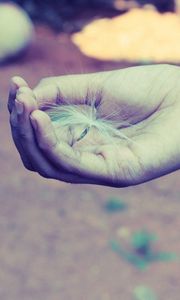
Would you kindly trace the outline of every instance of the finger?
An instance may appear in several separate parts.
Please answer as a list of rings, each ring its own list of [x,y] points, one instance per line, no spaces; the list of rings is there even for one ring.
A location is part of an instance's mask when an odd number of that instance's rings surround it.
[[[13,130],[13,134],[15,138],[18,149],[23,161],[29,161],[32,166],[33,166],[34,170],[40,173],[45,176],[45,171],[44,173],[43,168],[50,172],[51,167],[49,167],[47,162],[41,156],[37,147],[35,141],[32,128],[29,120],[29,116],[31,112],[35,109],[37,109],[37,106],[35,101],[31,95],[21,93],[17,97],[16,104],[17,118],[17,122],[16,126],[14,126]]]
[[[37,108],[36,104],[33,99],[30,95],[26,95],[20,94],[17,98],[16,104],[17,112],[17,124],[16,129],[14,133],[15,142],[24,164],[28,169],[32,168],[42,176],[48,178],[53,178],[67,182],[76,183],[86,183],[88,182],[75,175],[67,174],[63,171],[60,173],[55,166],[54,166],[43,156],[41,152],[38,148],[36,143],[31,125],[29,120],[29,116],[32,111]],[[23,104],[24,109],[21,108]]]
[[[16,97],[15,104],[12,109],[11,118],[11,129],[14,142],[19,153],[21,157],[23,163],[26,168],[31,171],[35,171],[33,167],[26,154],[26,152],[22,143],[21,144],[21,140],[19,137],[19,132],[20,128],[18,122],[21,118],[20,116],[22,115],[24,108],[24,106],[22,102],[17,99],[21,99],[20,100],[28,97],[29,96],[33,97],[33,93],[31,89],[27,86],[23,86],[18,89],[16,93]],[[28,133],[28,129],[24,128],[24,133],[26,129],[27,131]]]
[[[14,143],[19,153],[24,166],[29,170],[32,171],[34,171],[34,169],[33,167],[26,156],[24,152],[23,145],[22,147],[21,142],[19,138],[18,129],[17,112],[15,106],[14,106],[12,111],[11,114],[10,118],[11,130]]]
[[[34,92],[38,101],[41,105],[49,103],[50,104],[87,104],[92,103],[99,104],[103,85],[108,76],[109,72],[104,72],[100,73],[95,73],[79,75],[78,74],[74,75],[69,75],[49,78],[42,80],[34,90]]]
[[[44,159],[42,159],[42,154],[38,157],[37,152],[36,154],[33,148],[33,153],[31,153],[32,150],[28,147],[28,152],[27,154],[27,149],[25,146],[24,148],[24,143],[21,144],[21,142],[19,134],[20,133],[13,129],[12,133],[13,139],[17,149],[19,153],[24,166],[24,167],[30,171],[34,171],[39,173],[42,176],[46,178],[52,178],[66,182],[67,183],[82,184],[92,183],[88,180],[85,180],[79,176],[75,176],[71,174],[68,174],[64,172],[48,166],[48,169],[46,162],[44,164]],[[12,114],[13,115],[14,123],[17,118],[16,110],[14,108]]]
[[[33,126],[35,130],[36,137],[39,147],[51,161],[59,167],[63,168],[67,171],[80,176],[86,178],[93,180],[97,178],[102,179],[106,176],[107,172],[106,163],[105,165],[104,159],[101,155],[97,155],[93,153],[87,152],[82,152],[75,150],[66,143],[58,141],[53,127],[49,117],[44,113],[40,111],[34,111],[31,115],[31,119]]]
[[[23,104],[20,103],[17,99],[20,97],[26,96],[28,94],[32,95],[33,93],[31,89],[27,86],[20,87],[21,85],[25,84],[25,80],[24,82],[21,78],[15,78],[16,84],[15,86],[14,82],[12,82],[12,84],[15,88],[16,87],[16,93],[11,93],[13,103],[12,107],[11,108],[11,114],[10,119],[12,135],[15,145],[21,157],[23,163],[25,167],[29,170],[34,171],[34,169],[32,165],[29,161],[27,157],[23,148],[23,144],[22,146],[21,141],[18,137],[18,115],[20,115],[23,110]],[[14,97],[16,98],[15,102],[13,98]],[[18,87],[19,86],[19,89],[17,89]],[[19,80],[19,84],[18,82]]]
[[[24,166],[28,169],[32,171],[36,171],[35,170],[28,158],[24,145],[24,138],[28,136],[29,134],[29,129],[25,121],[28,117],[30,111],[31,112],[35,107],[36,109],[36,105],[35,101],[30,104],[29,102],[28,105],[28,109],[25,110],[24,101],[26,102],[29,101],[28,97],[31,97],[31,91],[28,87],[24,87],[19,89],[16,96],[15,105],[13,106],[13,110],[10,117],[12,134],[14,142],[23,162]]]
[[[28,86],[28,85],[24,79],[20,77],[16,76],[12,78],[10,82],[10,87],[8,99],[8,109],[11,114],[13,107],[16,96],[16,94],[19,88],[22,87]]]
[[[35,101],[35,96],[32,89],[28,86],[22,86],[24,87],[20,87],[17,91],[16,95],[17,97],[21,94],[27,95],[31,95],[34,99]]]
[[[38,106],[41,107],[47,107],[54,104],[59,104],[61,100],[64,97],[61,97],[60,89],[59,88],[56,84],[52,83],[53,84],[49,84],[42,86],[41,85],[34,89],[33,91],[38,103]]]

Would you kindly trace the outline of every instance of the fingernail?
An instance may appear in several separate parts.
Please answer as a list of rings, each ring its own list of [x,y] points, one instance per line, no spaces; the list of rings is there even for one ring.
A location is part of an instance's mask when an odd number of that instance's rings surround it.
[[[15,100],[15,105],[17,113],[17,114],[21,115],[19,114],[23,114],[24,110],[24,107],[23,103],[22,103],[17,100]]]

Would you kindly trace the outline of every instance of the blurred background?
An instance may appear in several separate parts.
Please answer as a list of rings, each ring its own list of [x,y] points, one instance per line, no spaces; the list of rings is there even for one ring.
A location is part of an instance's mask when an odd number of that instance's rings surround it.
[[[180,288],[180,216],[180,176],[178,172],[136,187],[121,189],[84,185],[73,185],[45,179],[24,169],[11,139],[6,106],[10,78],[15,75],[23,76],[33,88],[42,77],[74,73],[90,72],[122,68],[130,66],[158,63],[180,64],[180,18],[178,1],[164,0],[126,0],[45,0],[20,0],[11,2],[0,0],[0,172],[0,300],[7,300],[165,300],[179,300]]]

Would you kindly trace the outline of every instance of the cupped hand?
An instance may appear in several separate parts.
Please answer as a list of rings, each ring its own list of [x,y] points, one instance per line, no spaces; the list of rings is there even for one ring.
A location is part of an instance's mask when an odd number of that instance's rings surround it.
[[[45,177],[72,183],[85,183],[120,187],[138,184],[158,177],[179,169],[180,163],[180,125],[179,121],[180,115],[179,86],[180,72],[178,67],[167,65],[158,65],[154,66],[144,66],[91,74],[62,76],[43,79],[33,91],[23,79],[19,77],[12,77],[8,105],[13,139],[17,149],[26,168],[36,172]],[[88,107],[93,100],[97,110],[98,117],[124,125],[118,130],[125,138],[110,137],[111,139],[102,138],[95,128],[91,129],[83,139],[72,142],[79,129],[78,126],[72,130],[60,128],[56,129],[45,111],[48,104],[69,105],[77,105],[81,108]]]

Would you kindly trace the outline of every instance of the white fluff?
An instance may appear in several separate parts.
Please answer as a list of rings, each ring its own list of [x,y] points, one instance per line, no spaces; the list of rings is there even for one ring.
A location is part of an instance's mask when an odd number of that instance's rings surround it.
[[[96,129],[97,131],[108,144],[108,142],[112,143],[115,137],[117,143],[119,139],[123,139],[130,140],[127,136],[123,134],[120,128],[126,126],[131,126],[125,122],[118,122],[106,119],[107,118],[99,118],[97,111],[93,104],[90,106],[84,105],[84,107],[77,105],[53,105],[55,106],[50,105],[49,109],[45,111],[50,117],[52,121],[55,125],[56,130],[66,128],[72,128],[76,131],[76,128],[82,128],[78,135],[76,135],[76,140],[73,141],[76,142],[84,138],[92,128]]]
[[[26,48],[29,45],[33,38],[34,32],[33,26],[31,21],[27,14],[20,8],[18,6],[11,4],[0,4],[0,61],[2,61],[7,58],[15,55]]]

